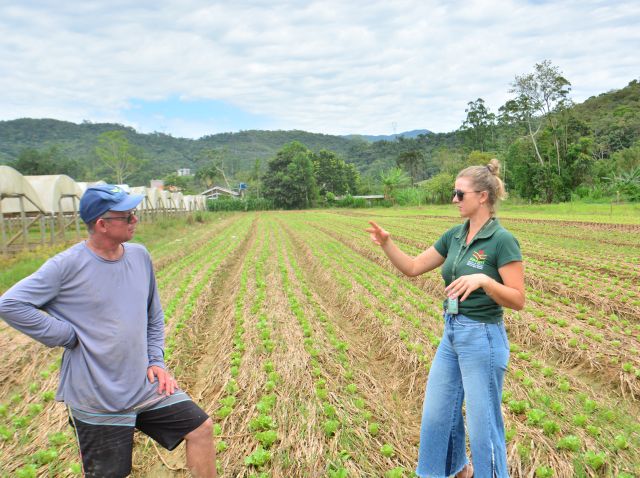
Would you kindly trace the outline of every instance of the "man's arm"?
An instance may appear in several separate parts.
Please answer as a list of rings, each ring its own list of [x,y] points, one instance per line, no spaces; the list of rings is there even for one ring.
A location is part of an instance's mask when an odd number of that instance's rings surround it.
[[[55,318],[39,309],[55,298],[59,292],[61,283],[61,276],[58,266],[51,260],[45,263],[39,270],[16,284],[5,293],[0,299],[0,315],[9,325],[49,347],[61,346],[67,348],[73,348],[77,343],[77,337],[73,328],[68,322]]]
[[[147,329],[147,346],[148,350],[149,366],[155,365],[164,368],[164,314],[161,305],[154,273],[151,265],[148,265],[151,269],[150,277],[149,292],[147,307],[148,322]]]
[[[147,372],[147,376],[150,382],[154,383],[157,376],[158,384],[158,393],[161,394],[171,395],[177,389],[177,382],[165,368],[164,359],[164,316],[160,302],[156,281],[152,266],[150,263],[151,270],[149,300],[148,298],[148,313],[147,342],[149,363]]]

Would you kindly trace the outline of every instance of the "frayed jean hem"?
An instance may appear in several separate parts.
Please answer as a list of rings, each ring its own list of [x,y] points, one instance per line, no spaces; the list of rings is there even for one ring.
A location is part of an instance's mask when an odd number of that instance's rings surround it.
[[[469,463],[470,465],[470,461],[465,461],[457,470],[450,475],[443,475],[424,473],[420,473],[417,469],[415,472],[416,476],[420,478],[449,478],[450,476],[454,476],[458,473],[462,471]]]

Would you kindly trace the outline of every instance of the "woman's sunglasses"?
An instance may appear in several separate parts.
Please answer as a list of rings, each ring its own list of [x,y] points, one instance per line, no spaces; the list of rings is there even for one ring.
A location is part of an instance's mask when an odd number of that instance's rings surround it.
[[[464,199],[464,195],[468,193],[474,193],[483,192],[481,191],[462,191],[458,189],[454,189],[453,191],[452,198],[456,196],[458,200],[461,201]]]

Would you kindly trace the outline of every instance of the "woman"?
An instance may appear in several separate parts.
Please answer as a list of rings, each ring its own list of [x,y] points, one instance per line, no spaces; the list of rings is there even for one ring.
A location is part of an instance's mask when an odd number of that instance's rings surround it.
[[[458,478],[476,478],[508,477],[504,431],[501,407],[503,378],[509,356],[509,348],[503,321],[503,306],[520,311],[525,303],[523,262],[517,240],[501,226],[495,216],[496,203],[505,197],[504,185],[498,176],[500,165],[495,158],[488,165],[468,167],[458,174],[452,200],[466,221],[444,233],[433,246],[414,258],[406,255],[393,243],[389,233],[373,222],[367,231],[398,269],[408,276],[416,276],[440,267],[445,283],[444,319],[445,325],[444,333],[430,368],[423,409],[417,475],[421,477],[447,477],[454,474]],[[463,400],[466,408],[466,416],[473,466],[466,457],[465,428],[462,413]]]

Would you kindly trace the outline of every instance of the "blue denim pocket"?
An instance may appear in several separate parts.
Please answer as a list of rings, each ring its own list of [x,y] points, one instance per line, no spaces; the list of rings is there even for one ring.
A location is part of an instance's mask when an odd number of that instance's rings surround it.
[[[496,324],[499,330],[505,346],[507,350],[510,350],[510,346],[504,323],[499,323],[501,324]]]

